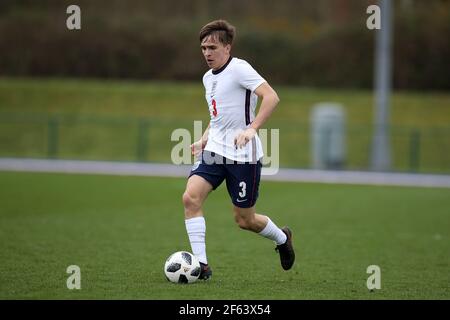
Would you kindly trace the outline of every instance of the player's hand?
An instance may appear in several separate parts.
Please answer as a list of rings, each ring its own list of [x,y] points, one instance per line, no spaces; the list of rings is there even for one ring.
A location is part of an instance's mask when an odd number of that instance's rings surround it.
[[[234,140],[235,147],[240,149],[246,145],[256,134],[256,130],[253,128],[247,128],[247,129],[243,131],[236,136]]]
[[[196,157],[201,153],[204,148],[205,148],[206,144],[202,139],[201,139],[191,144],[191,153]]]

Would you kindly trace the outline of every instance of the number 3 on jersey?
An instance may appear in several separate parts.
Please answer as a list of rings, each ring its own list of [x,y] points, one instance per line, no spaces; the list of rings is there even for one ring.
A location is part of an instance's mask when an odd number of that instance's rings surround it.
[[[246,183],[243,181],[239,183],[239,187],[241,187],[241,192],[239,192],[239,196],[240,198],[244,198],[246,195]]]
[[[216,117],[217,115],[217,110],[216,103],[215,99],[212,99],[213,112],[213,116]]]

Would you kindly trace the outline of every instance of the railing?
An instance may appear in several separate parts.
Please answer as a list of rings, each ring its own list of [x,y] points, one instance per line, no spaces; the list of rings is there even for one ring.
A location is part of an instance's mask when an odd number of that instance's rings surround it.
[[[128,118],[68,115],[0,113],[0,157],[13,157],[36,158],[94,160],[130,161],[171,163],[171,151],[176,142],[171,141],[171,133],[178,128],[184,128],[194,133],[193,119],[141,118]],[[392,171],[443,173],[450,173],[450,125],[445,127],[408,127],[390,126],[392,164]],[[299,123],[295,121],[270,121],[270,127],[279,129],[280,147],[280,167],[311,168],[311,144],[310,127],[308,123]],[[348,125],[345,131],[346,157],[343,169],[362,170],[369,170],[372,135],[372,127],[368,125]],[[203,128],[207,127],[205,122]]]

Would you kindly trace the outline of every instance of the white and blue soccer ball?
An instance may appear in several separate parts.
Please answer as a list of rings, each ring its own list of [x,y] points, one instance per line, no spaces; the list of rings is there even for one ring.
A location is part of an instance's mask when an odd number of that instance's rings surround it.
[[[164,272],[166,277],[170,282],[177,283],[192,283],[198,280],[201,271],[200,264],[199,260],[195,256],[189,252],[183,251],[178,251],[169,256],[166,261],[164,267]]]

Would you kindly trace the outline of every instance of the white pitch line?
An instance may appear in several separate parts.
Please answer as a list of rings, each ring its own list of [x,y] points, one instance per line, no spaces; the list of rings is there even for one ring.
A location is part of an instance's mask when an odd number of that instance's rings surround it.
[[[181,177],[187,178],[191,167],[190,165],[182,165],[147,163],[96,161],[64,160],[30,159],[12,158],[0,158],[0,171],[9,171],[43,172],[62,173],[95,174],[138,176]],[[398,173],[367,172],[361,171],[339,171],[317,170],[291,169],[280,169],[276,175],[266,175],[262,176],[262,180],[273,181],[325,183],[344,184],[371,185],[383,185],[450,188],[450,175],[422,174]]]

